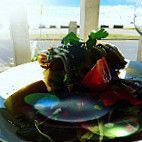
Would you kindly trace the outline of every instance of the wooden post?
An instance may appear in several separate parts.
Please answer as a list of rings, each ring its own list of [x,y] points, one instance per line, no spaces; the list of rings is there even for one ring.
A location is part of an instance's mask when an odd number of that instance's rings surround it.
[[[29,36],[27,18],[27,14],[26,7],[24,6],[18,6],[20,7],[16,7],[12,9],[10,17],[10,28],[11,38],[13,42],[13,46],[15,59],[15,65],[18,65],[32,61],[31,60],[31,54],[30,47]]]
[[[96,30],[97,32],[98,28],[99,14],[100,0],[81,0],[80,13],[80,38],[84,39],[85,40],[87,39],[89,34],[92,30]]]
[[[142,36],[140,36],[139,40],[138,49],[137,56],[137,60],[138,62],[142,62]]]

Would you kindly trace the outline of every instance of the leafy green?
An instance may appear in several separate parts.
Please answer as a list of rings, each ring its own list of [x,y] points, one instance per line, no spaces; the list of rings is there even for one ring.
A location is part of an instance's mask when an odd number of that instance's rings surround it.
[[[89,38],[86,43],[87,47],[87,49],[91,49],[92,47],[96,45],[97,40],[96,39],[92,39],[90,35]]]
[[[81,46],[82,42],[82,41],[79,37],[75,36],[77,35],[75,34],[73,32],[69,33],[64,39],[63,37],[62,44],[67,45],[69,44],[75,46]]]
[[[68,84],[71,80],[68,74],[65,74],[63,82],[66,84]]]
[[[80,40],[80,38],[76,36],[76,34],[72,32],[68,34],[65,38],[70,39],[68,40],[72,39],[78,41]]]
[[[105,31],[105,29],[100,29],[100,30],[96,32],[96,31],[93,30],[90,34],[89,37],[90,38],[86,41],[87,49],[91,49],[92,47],[96,45],[97,41],[97,39],[101,40],[99,39],[104,38],[108,36],[108,32]]]
[[[100,117],[100,119],[97,119],[98,123],[99,130],[100,134],[99,142],[102,142],[103,138],[103,121]]]
[[[102,107],[98,105],[94,105],[94,109],[98,110],[102,110]]]
[[[35,122],[35,126],[39,133],[43,136],[47,138],[50,142],[54,142],[50,136],[44,133],[39,129],[38,125],[40,125],[36,120]]]
[[[92,132],[88,131],[80,138],[83,140],[90,140],[94,135]]]
[[[64,37],[61,43],[65,45],[69,45],[67,44],[74,46],[80,46],[84,44],[86,44],[87,48],[87,49],[91,49],[92,47],[96,45],[97,42],[97,38],[99,40],[102,38],[104,38],[108,36],[108,32],[105,31],[105,29],[100,29],[100,30],[96,32],[97,31],[92,30],[92,31],[89,36],[89,38],[86,42],[78,37],[73,32],[69,33],[66,37]]]
[[[90,34],[92,40],[93,39],[98,39],[101,40],[99,39],[104,38],[108,36],[108,32],[105,31],[105,29],[100,29],[100,30],[96,32],[96,31],[93,30]]]

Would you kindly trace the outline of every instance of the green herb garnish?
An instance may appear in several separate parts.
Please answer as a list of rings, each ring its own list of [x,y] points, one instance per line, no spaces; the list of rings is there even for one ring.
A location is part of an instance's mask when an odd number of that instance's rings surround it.
[[[100,29],[100,30],[96,32],[97,31],[92,30],[92,31],[89,36],[89,38],[86,42],[78,37],[72,32],[70,33],[65,37],[63,39],[61,43],[64,45],[81,46],[79,47],[81,47],[86,44],[87,48],[87,49],[91,49],[92,47],[96,45],[97,41],[98,40],[99,40],[108,36],[108,32],[105,31],[105,29]]]
[[[89,37],[90,38],[86,41],[87,49],[91,49],[92,47],[96,45],[98,39],[99,40],[102,38],[104,38],[108,36],[108,32],[105,31],[105,29],[100,29],[100,30],[96,32],[96,31],[93,30],[90,34]]]
[[[80,38],[75,35],[77,34],[75,34],[73,32],[69,33],[64,39],[63,37],[62,44],[67,45],[69,44],[75,46],[81,46],[83,42]]]

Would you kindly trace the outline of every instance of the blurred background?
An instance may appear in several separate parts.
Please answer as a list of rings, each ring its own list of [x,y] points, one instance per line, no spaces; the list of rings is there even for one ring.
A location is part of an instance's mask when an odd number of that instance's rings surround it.
[[[11,14],[13,10],[18,8],[22,6],[26,6],[26,15],[28,26],[28,31],[32,56],[32,60],[34,60],[34,56],[37,54],[36,52],[51,46],[58,45],[60,44],[61,40],[68,32],[70,22],[72,21],[76,22],[77,26],[77,34],[79,37],[80,23],[80,0],[51,0],[53,1],[47,0],[28,0],[22,1],[16,0],[10,1],[12,0],[0,0],[1,3],[0,8],[0,72],[1,72],[12,66],[15,66],[14,61],[13,41],[11,38],[11,27],[10,23],[11,19]],[[136,61],[137,59],[138,44],[139,40],[139,35],[135,29],[134,24],[134,11],[137,0],[100,0],[99,17],[99,21],[98,28],[105,28],[109,32],[109,36],[101,42],[109,42],[116,45],[124,55],[127,59]]]
[[[10,10],[16,7],[22,3],[27,5],[27,10],[28,22],[30,29],[35,28],[39,28],[39,26],[43,27],[44,28],[48,28],[53,25],[58,28],[62,26],[68,26],[70,21],[77,21],[78,26],[80,23],[80,0],[72,0],[74,1],[66,0],[52,0],[54,1],[46,0],[31,0],[19,1],[21,2],[14,0],[15,1],[5,0],[6,1],[1,0],[0,11],[0,28],[1,30],[5,30],[9,28],[9,18]],[[100,0],[100,8],[99,23],[99,27],[102,25],[106,25],[110,27],[111,29],[115,25],[123,25],[125,29],[126,28],[134,28],[133,22],[134,14],[134,7],[136,3],[136,0]]]

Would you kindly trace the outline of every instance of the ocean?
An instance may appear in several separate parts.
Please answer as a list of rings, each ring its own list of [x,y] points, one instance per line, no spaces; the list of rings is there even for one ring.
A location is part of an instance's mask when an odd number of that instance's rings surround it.
[[[40,24],[43,25],[48,28],[51,25],[55,25],[58,29],[61,25],[68,26],[70,21],[77,21],[78,26],[80,23],[80,7],[76,7],[50,6],[43,6],[42,12],[42,16],[40,6],[29,6],[28,8],[27,6],[27,11],[28,23],[30,28],[35,28],[39,27]],[[107,25],[111,28],[115,25],[122,25],[127,28],[131,28],[134,27],[133,21],[134,15],[134,6],[132,5],[116,5],[112,6],[106,5],[102,5],[104,6],[100,6],[99,25],[99,26],[103,25]],[[9,25],[9,16],[10,10],[6,7],[1,7],[0,5],[1,10],[0,11],[0,29],[8,29]]]
[[[42,17],[40,14],[40,8],[38,7],[34,7],[33,9],[29,7],[28,10],[28,20],[31,27],[35,27],[40,24],[44,25],[47,27],[49,27],[51,25],[56,25],[54,26],[59,27],[62,25],[69,25],[69,22],[72,21],[77,21],[78,26],[80,23],[80,7],[65,7],[57,6],[55,7],[43,7],[42,13]],[[132,5],[126,6],[128,5],[117,5],[115,6],[100,6],[99,25],[109,25],[107,26],[112,27],[115,25],[122,25],[125,27],[129,28],[134,27],[133,23],[134,13],[134,6]]]

